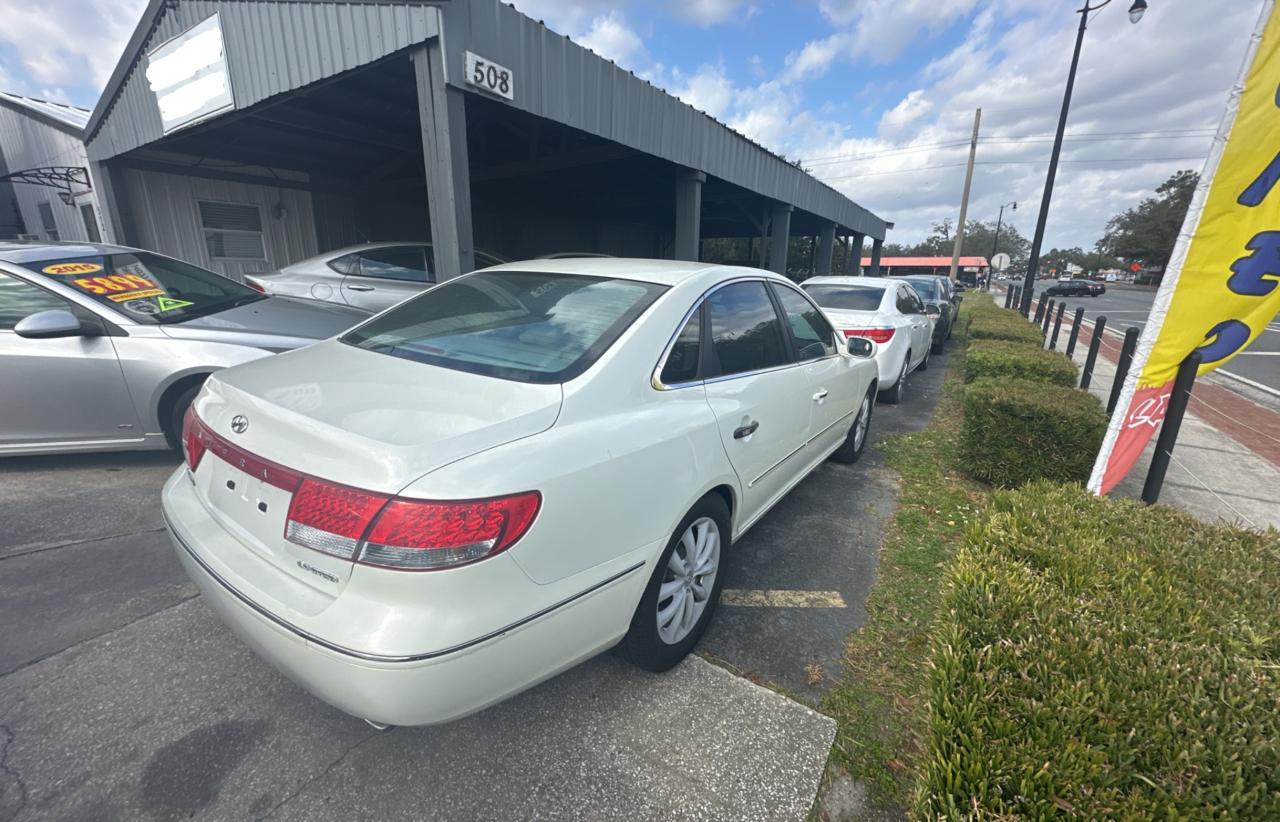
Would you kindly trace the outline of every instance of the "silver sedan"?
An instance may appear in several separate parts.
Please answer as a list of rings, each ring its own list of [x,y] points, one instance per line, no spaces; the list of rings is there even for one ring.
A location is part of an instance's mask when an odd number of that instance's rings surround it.
[[[156,449],[177,446],[184,412],[208,375],[215,370],[300,347],[340,333],[368,316],[367,312],[315,301],[265,296],[227,278],[183,262],[147,251],[101,244],[0,243],[0,456],[85,451]]]
[[[416,295],[436,283],[431,244],[418,242],[379,242],[347,247],[323,253],[275,271],[249,275],[245,281],[253,288],[264,293],[299,297],[353,306],[372,312],[381,311]],[[485,268],[507,262],[493,253],[476,250],[474,256],[476,268]]]

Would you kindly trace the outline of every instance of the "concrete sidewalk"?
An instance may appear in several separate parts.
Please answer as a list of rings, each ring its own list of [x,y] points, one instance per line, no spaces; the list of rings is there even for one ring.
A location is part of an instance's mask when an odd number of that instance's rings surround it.
[[[1212,373],[1196,382],[1159,500],[1206,520],[1227,522],[1258,529],[1280,526],[1280,510],[1271,491],[1280,486],[1280,402]],[[1105,406],[1113,385],[1124,326],[1107,325],[1089,389]],[[1154,436],[1136,465],[1111,494],[1139,499],[1155,447]],[[1092,338],[1091,317],[1086,313],[1073,360],[1082,367]],[[1066,317],[1057,348],[1063,351],[1070,331]],[[1003,291],[991,295],[1003,306]]]

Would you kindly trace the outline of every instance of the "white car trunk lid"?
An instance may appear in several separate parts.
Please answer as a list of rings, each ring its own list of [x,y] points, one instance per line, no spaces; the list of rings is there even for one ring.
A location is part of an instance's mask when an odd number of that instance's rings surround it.
[[[314,478],[391,496],[427,472],[481,451],[545,431],[557,420],[562,398],[561,386],[514,382],[426,365],[331,341],[247,364],[212,376],[196,403],[195,412],[215,435],[253,456]],[[350,575],[352,562],[299,546],[283,538],[292,493],[248,473],[239,455],[224,460],[211,450],[203,459],[196,474],[196,490],[215,517],[253,553],[288,576],[277,586],[263,579],[265,593],[303,612],[315,613],[340,593]]]

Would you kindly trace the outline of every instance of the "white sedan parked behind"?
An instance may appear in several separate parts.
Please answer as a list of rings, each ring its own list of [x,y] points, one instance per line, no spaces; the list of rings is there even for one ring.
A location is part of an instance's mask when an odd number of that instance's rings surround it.
[[[845,337],[867,339],[874,343],[881,400],[894,405],[902,400],[907,375],[916,369],[927,370],[931,347],[934,323],[938,315],[937,307],[926,306],[908,281],[890,278],[838,276],[817,276],[804,281],[803,288],[824,310]]]
[[[497,702],[614,645],[645,670],[665,671],[690,652],[713,615],[733,542],[827,457],[851,463],[865,446],[877,381],[868,343],[842,339],[802,291],[770,272],[692,263],[622,259],[566,259],[511,263],[449,281],[319,346],[216,373],[195,401],[185,431],[186,462],[163,488],[163,510],[179,557],[214,609],[256,651],[321,699],[376,724],[427,724],[451,720]]]

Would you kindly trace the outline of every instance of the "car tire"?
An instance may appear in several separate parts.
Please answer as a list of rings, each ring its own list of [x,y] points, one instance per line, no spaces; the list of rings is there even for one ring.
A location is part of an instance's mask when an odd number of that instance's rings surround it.
[[[922,361],[917,367],[917,371],[926,371],[929,365],[929,361],[932,354],[933,348],[931,343],[926,349],[926,353]]]
[[[177,398],[170,410],[164,432],[170,447],[176,450],[181,448],[183,421],[187,410],[201,389],[203,383],[199,383],[184,390]]]
[[[657,562],[634,614],[628,631],[619,646],[620,653],[639,668],[653,672],[663,672],[675,666],[695,647],[713,616],[725,578],[725,563],[731,542],[730,517],[728,507],[719,495],[711,494],[700,500],[680,521]],[[697,577],[683,560],[688,547],[686,534],[693,534],[692,541],[697,542],[697,530],[710,526],[715,539],[713,577],[702,600],[697,599]],[[660,615],[666,608],[675,608],[676,612],[666,628],[659,628]],[[665,598],[661,597],[663,587],[684,579],[690,581]],[[685,617],[682,605],[686,597],[692,599],[691,608],[701,608]],[[684,578],[675,566],[687,569],[690,575]]]
[[[894,385],[889,388],[879,392],[878,399],[886,404],[893,405],[899,404],[902,398],[911,355],[911,351],[908,351],[898,378]]]
[[[841,464],[851,464],[856,463],[864,451],[869,440],[870,429],[876,397],[874,386],[868,390],[858,409],[853,422],[844,442],[828,457],[831,461]]]

